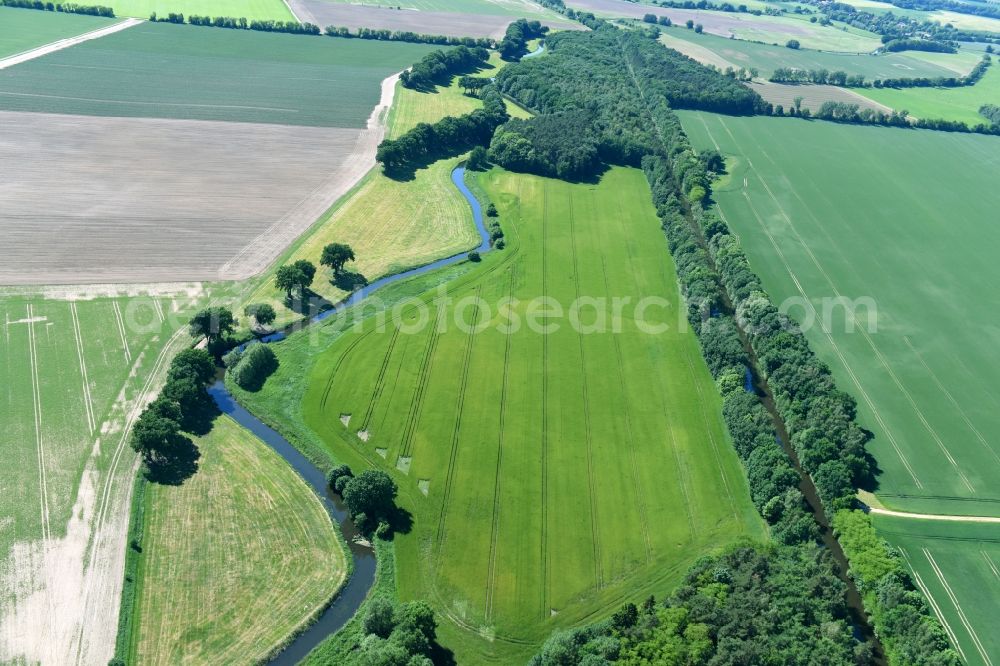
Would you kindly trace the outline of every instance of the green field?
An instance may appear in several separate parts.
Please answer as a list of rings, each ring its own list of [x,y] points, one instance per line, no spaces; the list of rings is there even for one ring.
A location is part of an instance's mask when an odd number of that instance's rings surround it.
[[[667,592],[697,556],[740,535],[763,536],[763,528],[749,501],[743,474],[721,422],[719,399],[694,337],[679,313],[676,277],[641,172],[615,168],[596,187],[493,171],[480,180],[499,209],[511,245],[486,256],[480,266],[457,266],[447,292],[457,305],[431,304],[431,322],[438,313],[452,323],[446,329],[414,326],[415,310],[404,308],[399,321],[418,330],[378,329],[375,317],[360,331],[347,332],[325,350],[323,329],[276,346],[283,365],[260,394],[240,397],[271,419],[278,411],[304,420],[332,454],[357,466],[378,465],[396,474],[405,507],[415,514],[413,533],[397,539],[398,585],[402,598],[429,598],[442,613],[444,642],[462,663],[525,659],[552,629],[601,617],[623,600]],[[507,296],[521,300],[514,308],[523,318],[528,300],[545,295],[568,307],[576,297],[664,296],[670,304],[647,311],[648,320],[668,323],[669,331],[655,336],[640,331],[627,308],[620,333],[577,334],[566,319],[552,335],[504,329],[498,303]],[[483,331],[465,332],[451,318],[460,315]],[[464,297],[479,297],[485,305],[461,306]],[[425,290],[419,301],[430,304],[438,292]],[[586,307],[580,320],[592,324],[592,313]]]
[[[268,20],[289,21],[296,20],[283,0],[101,0],[108,6],[113,8],[116,15],[143,18],[148,18],[153,12],[162,17],[170,13],[180,13],[184,15],[243,17],[252,20]]]
[[[776,68],[793,68],[807,70],[825,69],[863,75],[868,81],[884,78],[954,76],[954,67],[966,72],[978,62],[980,57],[942,54],[956,61],[950,68],[901,53],[878,55],[835,53],[805,49],[793,50],[783,46],[756,43],[686,30],[670,30],[661,35],[661,41],[699,61],[722,67],[747,68],[758,68],[761,77],[768,78]],[[704,49],[725,63],[717,62],[709,55],[702,54]]]
[[[944,619],[943,624],[967,663],[973,666],[990,666],[1000,660],[1000,634],[996,630],[997,600],[1000,596],[1000,525],[992,524],[956,523],[877,516],[874,521],[878,530],[900,549],[915,575],[915,579],[938,616]]]
[[[132,663],[169,665],[182,663],[219,664],[256,662],[263,659],[324,605],[346,579],[347,565],[344,552],[329,517],[313,491],[277,453],[227,417],[219,417],[208,435],[194,439],[201,454],[197,473],[181,486],[150,485],[146,492],[145,525],[139,571]]]
[[[114,23],[114,19],[75,14],[0,7],[0,58],[16,54],[62,39],[75,36],[105,27]]]
[[[391,43],[174,25],[147,23],[0,71],[0,109],[97,115],[214,120],[363,128],[380,95],[380,81],[410,65],[432,49],[428,46],[396,42]]]
[[[987,122],[977,111],[984,103],[1000,104],[1000,62],[995,59],[981,80],[972,86],[952,88],[861,89],[856,92],[897,110],[907,110],[912,115],[919,118],[957,120],[972,125]]]
[[[354,0],[327,0],[335,4],[346,4],[394,8],[432,12],[459,13],[477,15],[495,15],[531,18],[555,18],[559,15],[529,0],[365,0],[361,2]]]
[[[926,131],[852,126],[778,118],[733,118],[684,111],[681,118],[696,147],[718,147],[728,156],[731,172],[715,190],[720,211],[741,240],[755,269],[774,300],[806,326],[806,334],[818,355],[830,365],[839,386],[857,399],[860,423],[875,434],[869,446],[881,469],[877,498],[891,509],[934,514],[1000,516],[1000,395],[993,384],[995,350],[1000,341],[990,308],[983,308],[1000,276],[992,251],[1000,241],[1000,228],[990,222],[1000,203],[994,181],[1000,161],[1000,138]],[[975,601],[977,572],[964,573],[947,554],[939,560],[954,578],[956,596],[974,624],[994,621],[995,611]],[[918,571],[929,565],[919,548],[910,557]],[[972,660],[977,648],[959,634],[964,652]],[[852,306],[836,305],[842,297]]]

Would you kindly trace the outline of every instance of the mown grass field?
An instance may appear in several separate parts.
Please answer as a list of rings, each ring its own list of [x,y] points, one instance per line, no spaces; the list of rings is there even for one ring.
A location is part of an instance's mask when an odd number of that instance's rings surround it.
[[[913,57],[906,53],[891,53],[879,55],[834,53],[809,49],[792,50],[782,45],[761,44],[704,33],[700,34],[687,30],[668,30],[661,35],[661,42],[699,61],[721,67],[757,68],[762,78],[768,78],[776,68],[794,68],[808,70],[842,71],[862,75],[869,81],[884,78],[953,76],[956,68],[967,73],[980,59],[972,54],[942,54],[955,62],[950,67]]]
[[[85,661],[106,661],[114,640],[128,512],[128,495],[135,469],[135,456],[127,444],[126,432],[138,403],[156,387],[166,369],[166,358],[185,340],[176,331],[204,293],[182,291],[173,295],[100,297],[71,301],[51,296],[5,293],[0,301],[0,320],[4,325],[0,350],[0,428],[4,433],[4,464],[0,472],[0,484],[4,489],[0,505],[0,661],[67,663],[79,653]],[[97,643],[80,647],[75,638],[85,632]]]
[[[282,263],[303,259],[318,263],[324,246],[334,241],[351,244],[358,259],[350,267],[372,281],[380,276],[395,273],[476,247],[480,240],[471,219],[467,203],[451,182],[451,171],[463,160],[462,156],[438,161],[425,168],[417,170],[412,180],[397,180],[386,177],[379,166],[344,200],[319,222],[315,228],[300,241]],[[421,122],[433,123],[445,117],[466,114],[481,106],[480,100],[464,95],[456,77],[450,86],[437,88],[435,92],[422,92],[398,86],[388,121],[387,135],[395,139]],[[298,315],[282,305],[284,294],[273,288],[273,278],[262,281],[251,297],[255,301],[271,302],[279,313],[279,323],[293,321]],[[320,268],[311,289],[330,302],[337,302],[348,294],[332,284],[329,269]],[[503,63],[495,52],[490,61],[490,69],[484,69],[478,76],[491,76]],[[528,113],[508,101],[508,112],[514,117],[528,117]]]
[[[147,509],[136,604],[137,624],[132,652],[135,663],[171,665],[181,663],[218,664],[255,663],[265,658],[323,606],[346,579],[347,560],[330,519],[314,492],[277,453],[229,418],[222,415],[208,435],[194,439],[201,454],[198,472],[180,486],[150,485],[146,493]]]
[[[58,13],[16,8],[0,7],[0,58],[16,54],[62,39],[75,36],[105,27],[113,23],[114,19],[74,14]]]
[[[397,42],[390,43],[174,25],[147,23],[0,71],[0,109],[108,116],[150,117],[352,128],[364,128],[372,109],[379,102],[381,80],[407,67],[431,50],[430,46]]]
[[[875,434],[869,446],[881,469],[877,498],[890,508],[918,513],[1000,516],[1000,399],[991,369],[1000,338],[986,303],[1000,277],[992,250],[1000,240],[1000,231],[991,221],[1000,202],[994,183],[1000,159],[1000,138],[947,133],[844,125],[777,118],[735,118],[683,112],[683,123],[698,148],[719,147],[729,158],[731,173],[715,190],[720,211],[741,239],[753,266],[776,302],[802,323],[813,348],[830,366],[840,387],[857,398],[860,423]],[[995,594],[991,606],[978,601],[977,573],[961,574],[960,562],[981,556],[962,547],[937,558],[971,624],[986,628],[995,620]],[[892,541],[904,544],[909,527],[920,523],[895,521]],[[919,547],[909,554],[916,571],[927,571],[928,560]],[[978,651],[951,623],[968,658]],[[936,540],[932,555],[947,542]],[[924,575],[929,587],[936,577]]]
[[[294,17],[283,0],[107,0],[107,5],[115,9],[115,15],[147,18],[154,12],[159,16],[163,17],[170,13],[181,13],[185,15],[244,17],[251,20],[266,20],[293,21]]]
[[[415,516],[413,532],[397,540],[398,584],[402,598],[428,598],[442,612],[445,642],[462,662],[525,659],[552,629],[596,618],[626,599],[665,593],[697,556],[740,535],[763,536],[763,528],[748,499],[744,478],[721,421],[718,397],[692,334],[679,314],[676,280],[641,172],[615,168],[596,187],[493,171],[480,180],[499,209],[511,244],[447,285],[450,298],[477,297],[486,305],[433,305],[437,291],[424,292],[419,300],[430,305],[430,322],[445,316],[448,330],[414,324],[415,313],[404,309],[401,319],[410,332],[391,326],[379,332],[375,318],[322,351],[322,330],[276,347],[283,362],[273,385],[285,395],[283,372],[307,384],[300,408],[305,423],[334,455],[356,466],[378,465],[396,475],[405,505]],[[545,295],[569,308],[574,299],[653,296],[668,299],[645,313],[650,323],[667,323],[669,330],[655,336],[641,331],[627,308],[618,333],[577,333],[564,318],[558,331],[545,336],[523,327],[517,332],[504,330],[498,304],[506,297],[521,300],[512,310],[525,317],[527,300]],[[272,414],[267,388],[249,404]],[[482,331],[471,334],[454,323],[459,316]],[[593,311],[584,306],[580,321],[593,324]]]
[[[993,63],[979,82],[972,86],[950,88],[865,89],[857,91],[862,95],[897,110],[908,110],[911,115],[920,118],[957,120],[972,125],[987,122],[977,111],[984,104],[1000,104],[1000,64],[995,57]]]
[[[1000,662],[1000,635],[996,630],[997,600],[1000,596],[1000,525],[990,524],[951,523],[925,520],[916,520],[887,516],[876,516],[874,521],[877,529],[899,548],[915,575],[915,580],[926,596],[967,663],[971,666],[989,666]]]

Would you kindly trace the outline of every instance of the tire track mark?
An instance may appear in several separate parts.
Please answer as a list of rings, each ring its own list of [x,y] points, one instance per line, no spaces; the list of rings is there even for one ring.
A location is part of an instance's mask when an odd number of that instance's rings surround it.
[[[934,612],[941,623],[952,644],[960,654],[963,660],[967,660],[966,656],[953,630],[947,621],[937,602],[931,594],[929,589],[919,574],[913,566],[908,554],[904,549],[899,548],[912,573],[916,584],[928,601]]]
[[[131,351],[128,343],[126,330],[120,308],[117,301],[112,301],[113,308],[120,337],[122,344],[126,363],[131,363],[132,357]]]
[[[546,612],[551,595],[547,538],[548,510],[548,485],[547,481],[548,463],[548,376],[549,372],[548,335],[542,335],[542,422],[541,445],[541,519],[540,558],[542,565],[542,618],[547,617],[552,611]],[[543,185],[541,263],[542,296],[548,299],[548,271],[547,250],[548,244],[549,196]]]
[[[96,431],[96,425],[93,404],[90,389],[89,379],[83,351],[83,341],[78,316],[76,302],[72,301],[70,305],[72,325],[75,339],[79,366],[82,378],[82,390],[86,415],[89,431],[91,435]]]
[[[400,449],[402,456],[412,456],[413,440],[422,412],[423,401],[431,373],[438,343],[441,333],[439,328],[435,324],[430,331],[418,377],[418,383],[416,392],[411,400],[410,407]]]
[[[48,506],[47,476],[45,466],[45,450],[44,437],[42,433],[42,417],[39,374],[37,364],[37,349],[34,328],[34,317],[33,306],[29,303],[27,307],[27,320],[29,340],[29,361],[30,365],[36,439],[36,449],[38,460],[40,501],[42,536],[44,541],[48,541],[51,537],[49,504]]]
[[[984,647],[978,635],[969,621],[957,598],[931,553],[925,546],[922,550],[958,614],[960,620],[969,634],[974,645],[986,664],[992,666],[992,661],[987,650]]]
[[[381,396],[384,389],[385,379],[386,373],[394,351],[399,335],[400,325],[394,325],[391,339],[379,371],[375,385],[362,424],[362,430],[367,430],[377,402]]]

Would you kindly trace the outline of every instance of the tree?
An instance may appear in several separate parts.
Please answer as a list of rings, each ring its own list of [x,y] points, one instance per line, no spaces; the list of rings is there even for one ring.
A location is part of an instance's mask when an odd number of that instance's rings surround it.
[[[485,147],[481,146],[476,146],[472,151],[466,165],[469,170],[476,171],[483,171],[487,169],[489,165],[488,155]]]
[[[643,17],[643,22],[653,24],[657,24],[657,15],[650,13],[646,13]]]
[[[286,297],[291,299],[292,293],[305,279],[305,277],[301,270],[292,265],[279,267],[275,275],[275,288],[286,292]]]
[[[201,385],[207,384],[215,377],[216,367],[211,355],[207,351],[200,349],[186,349],[178,354],[172,361],[168,374],[168,381],[185,378],[189,378]]]
[[[395,608],[393,602],[388,598],[382,595],[378,595],[373,598],[367,606],[363,619],[363,629],[365,634],[373,634],[383,638],[388,638],[395,626]]]
[[[262,303],[251,304],[246,307],[244,314],[252,318],[259,327],[267,327],[276,320],[276,313],[274,309],[270,304]]]
[[[336,488],[336,482],[341,478],[349,479],[353,477],[353,473],[350,467],[345,464],[343,464],[334,468],[328,472],[327,477],[328,485],[332,488]]]
[[[189,322],[189,327],[191,335],[196,338],[202,336],[206,337],[209,344],[222,339],[234,330],[236,321],[230,309],[223,307],[209,307],[197,313]]]
[[[797,96],[793,99],[794,108],[797,114],[801,112],[801,108],[804,98],[801,96]]]
[[[699,23],[695,25],[694,31],[700,35],[703,31],[703,25]]]
[[[356,516],[363,513],[372,518],[377,518],[389,515],[395,507],[394,502],[398,489],[395,483],[387,473],[379,470],[367,470],[348,481],[344,488],[342,495],[344,501],[352,515]]]
[[[690,19],[688,20],[687,20],[685,24],[688,29],[693,29],[694,25],[694,21]]]
[[[325,246],[322,252],[320,264],[330,267],[335,275],[339,275],[348,261],[354,261],[356,258],[352,249],[349,245],[340,243],[332,243]]]
[[[249,345],[238,362],[228,371],[233,379],[238,385],[246,390],[253,391],[259,390],[265,380],[278,368],[278,360],[272,349],[267,345],[255,342]]]
[[[292,265],[302,273],[303,277],[299,287],[303,290],[311,285],[314,279],[316,272],[316,268],[314,264],[307,260],[301,259],[294,262]]]
[[[794,39],[791,39],[786,42],[786,47],[792,49],[799,49],[800,45],[799,41]]]
[[[157,411],[145,410],[133,427],[130,444],[133,449],[143,455],[146,462],[150,464],[168,457],[177,444],[181,437],[179,433],[180,427],[176,421],[162,416]]]

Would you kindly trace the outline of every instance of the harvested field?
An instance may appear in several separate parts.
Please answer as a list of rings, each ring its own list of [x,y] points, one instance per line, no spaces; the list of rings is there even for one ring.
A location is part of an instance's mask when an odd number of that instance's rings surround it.
[[[247,277],[263,269],[296,235],[304,230],[369,168],[376,142],[358,130],[153,119],[115,118],[0,112],[0,163],[19,164],[0,186],[0,233],[4,238],[6,260],[0,268],[0,284],[26,284],[229,279]],[[254,252],[236,256],[252,242]],[[272,247],[271,231],[283,240]]]
[[[702,24],[705,32],[726,37],[782,44],[792,38],[797,39],[803,47],[833,51],[855,53],[864,53],[872,51],[881,45],[878,36],[855,28],[842,29],[839,25],[820,26],[803,19],[790,16],[759,16],[743,13],[664,8],[621,0],[568,0],[567,6],[605,16],[632,18],[641,18],[647,13],[669,17],[675,25],[681,26],[688,20]],[[686,30],[678,26],[675,30]]]
[[[437,12],[479,15],[501,15],[519,18],[558,18],[557,14],[529,0],[362,0],[325,0],[334,4],[361,5],[368,7],[380,7],[428,12]]]
[[[512,15],[421,11],[383,7],[342,4],[320,0],[289,0],[289,6],[299,19],[323,26],[333,25],[355,29],[363,27],[378,29],[396,30],[438,35],[501,38],[507,27],[516,17]],[[579,23],[563,19],[542,19],[543,23],[554,29],[567,30],[584,29]]]
[[[804,84],[800,85],[765,82],[756,82],[747,84],[767,101],[775,105],[781,104],[786,110],[794,104],[794,100],[798,97],[802,97],[802,108],[807,108],[813,111],[817,109],[825,102],[830,101],[856,104],[862,108],[869,108],[889,113],[891,108],[867,98],[849,89],[835,86]]]
[[[137,594],[135,645],[130,663],[170,666],[183,663],[212,664],[258,663],[293,633],[330,599],[346,578],[347,563],[330,518],[312,490],[277,453],[227,416],[220,416],[209,434],[194,439],[201,455],[197,473],[180,486],[150,485],[147,489],[147,510]]]
[[[105,27],[114,23],[114,19],[90,16],[4,7],[0,7],[0,58],[20,53],[55,41],[82,34]]]
[[[353,128],[364,128],[373,107],[379,102],[379,82],[413,63],[432,49],[428,45],[389,43],[187,26],[147,23],[0,71],[0,109],[7,110],[123,117],[148,117]]]

